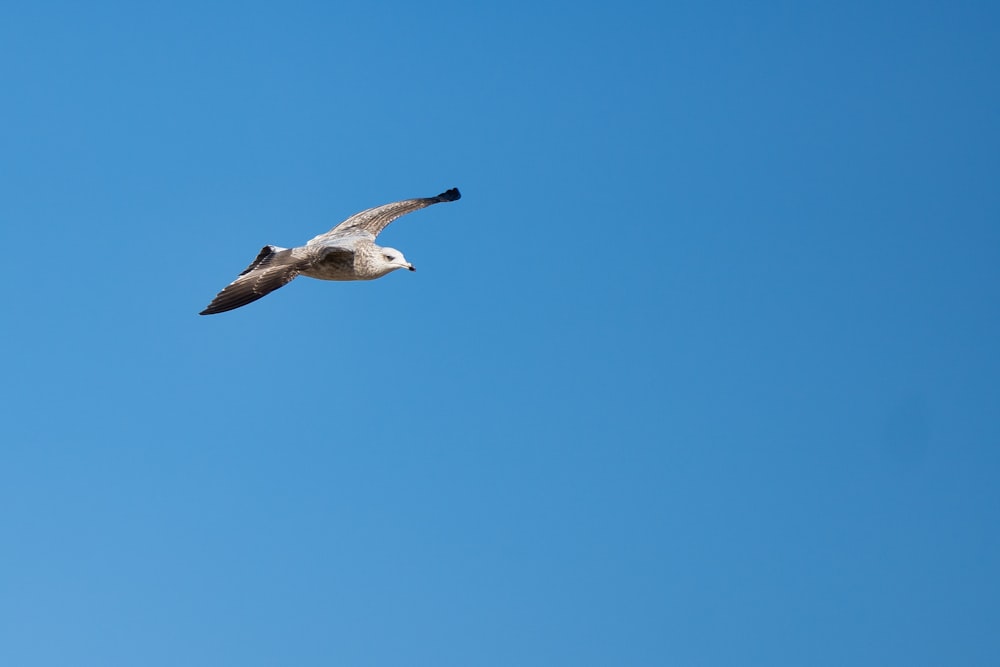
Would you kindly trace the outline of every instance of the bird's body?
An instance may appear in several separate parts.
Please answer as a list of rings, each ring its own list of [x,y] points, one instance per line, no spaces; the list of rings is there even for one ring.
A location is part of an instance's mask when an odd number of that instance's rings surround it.
[[[200,315],[213,314],[235,309],[256,300],[286,284],[299,275],[324,280],[342,281],[373,280],[400,268],[415,269],[396,249],[375,245],[375,238],[389,223],[403,215],[436,203],[455,201],[462,195],[454,188],[435,197],[405,200],[365,210],[352,216],[326,233],[315,237],[303,246],[289,249],[271,245],[265,246],[251,264],[229,285],[221,291]]]

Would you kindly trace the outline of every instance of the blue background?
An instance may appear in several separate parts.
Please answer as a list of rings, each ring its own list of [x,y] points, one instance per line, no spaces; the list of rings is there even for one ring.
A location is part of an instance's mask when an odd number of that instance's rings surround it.
[[[21,667],[79,665],[994,665],[1000,652],[1000,449],[1000,66],[998,9],[992,2],[728,2],[670,3],[90,3],[6,2],[0,13],[0,215],[3,233],[3,432],[0,450],[0,664]],[[296,246],[360,209],[456,187],[464,198],[401,218],[381,236],[419,268],[365,284],[302,279],[241,310],[205,318],[196,315],[267,243]]]

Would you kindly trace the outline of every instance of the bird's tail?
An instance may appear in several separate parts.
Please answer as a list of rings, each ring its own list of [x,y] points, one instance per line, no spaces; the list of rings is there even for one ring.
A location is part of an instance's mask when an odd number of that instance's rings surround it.
[[[268,245],[263,247],[251,264],[239,274],[241,276],[258,269],[265,268],[273,263],[281,256],[282,252],[288,249],[272,245]]]

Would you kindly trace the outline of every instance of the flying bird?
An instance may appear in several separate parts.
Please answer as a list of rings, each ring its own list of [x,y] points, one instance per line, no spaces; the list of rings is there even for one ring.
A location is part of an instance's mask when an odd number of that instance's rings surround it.
[[[415,272],[414,266],[408,262],[400,251],[374,244],[376,237],[386,226],[399,217],[434,204],[459,200],[461,196],[458,188],[452,188],[434,197],[403,200],[368,209],[351,216],[326,233],[316,236],[303,246],[288,249],[272,245],[264,246],[252,263],[231,283],[221,291],[199,315],[207,315],[229,311],[250,303],[287,284],[299,275],[323,280],[346,281],[376,279],[402,267]]]

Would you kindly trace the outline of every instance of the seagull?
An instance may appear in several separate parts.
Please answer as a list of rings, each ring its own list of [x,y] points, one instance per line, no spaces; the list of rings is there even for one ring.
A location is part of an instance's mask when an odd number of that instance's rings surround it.
[[[414,266],[396,249],[376,245],[374,241],[380,232],[396,218],[437,203],[457,201],[462,196],[457,188],[452,188],[434,197],[403,200],[368,209],[351,216],[327,232],[312,238],[306,245],[288,249],[272,245],[264,246],[252,263],[231,283],[222,290],[199,315],[207,315],[229,311],[250,303],[287,284],[299,275],[323,280],[344,281],[377,279],[401,267],[415,272]]]

